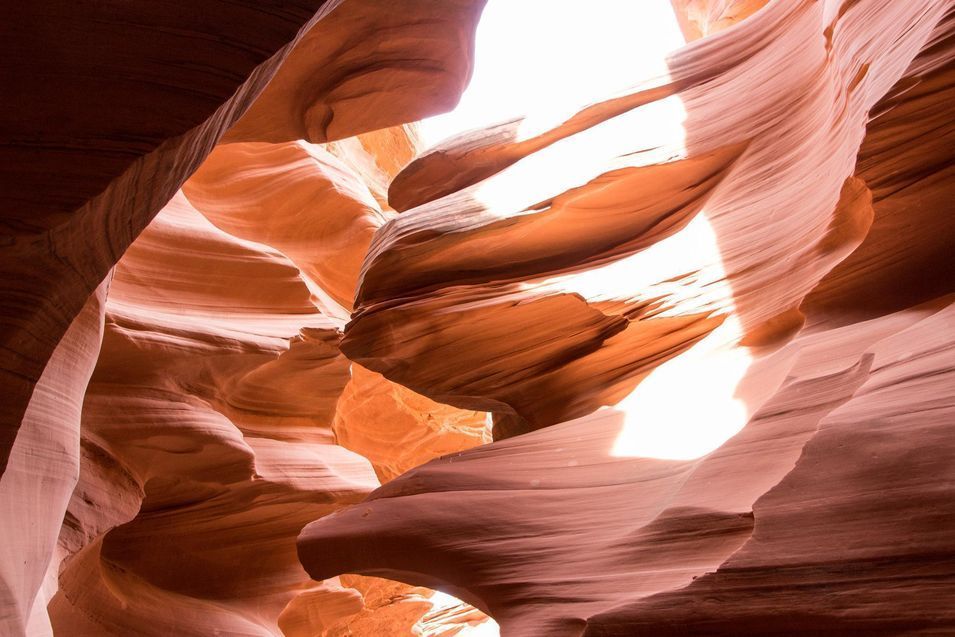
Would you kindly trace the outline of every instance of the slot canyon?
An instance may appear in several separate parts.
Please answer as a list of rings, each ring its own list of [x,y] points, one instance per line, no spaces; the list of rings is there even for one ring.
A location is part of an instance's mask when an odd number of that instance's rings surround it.
[[[0,635],[12,637],[955,637],[955,224],[947,218],[955,203],[955,0],[28,0],[6,3],[1,42],[0,185],[4,207],[0,232]]]

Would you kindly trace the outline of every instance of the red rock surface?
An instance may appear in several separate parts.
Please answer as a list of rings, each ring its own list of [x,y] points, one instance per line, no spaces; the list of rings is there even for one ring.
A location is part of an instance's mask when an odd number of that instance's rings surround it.
[[[2,186],[5,198],[0,276],[6,283],[1,329],[0,374],[6,393],[0,412],[0,470],[5,466],[20,422],[38,380],[55,347],[91,293],[130,244],[212,148],[219,137],[264,87],[302,28],[318,21],[335,2],[324,5],[317,0],[289,3],[227,2],[212,0],[185,10],[174,3],[78,2],[67,4],[45,1],[15,4],[3,25],[4,86],[13,100],[3,108],[0,123]]]
[[[462,133],[425,149],[414,122],[455,106],[471,75],[481,0],[385,2],[381,0],[262,3],[202,1],[187,10],[172,3],[20,3],[3,27],[4,85],[13,97],[0,116],[0,171],[5,197],[0,273],[3,282],[0,432],[0,634],[92,637],[241,635],[301,637],[494,635],[548,637],[659,635],[946,635],[955,632],[955,397],[955,236],[945,213],[955,196],[955,7],[946,0],[672,0],[675,23],[689,44],[669,54],[664,75],[622,77],[632,88],[611,94],[577,91],[573,110],[555,121],[537,113]]]
[[[393,182],[390,198],[407,211],[379,232],[365,262],[356,315],[342,345],[349,356],[436,399],[502,413],[498,437],[551,424],[539,431],[434,461],[384,486],[362,504],[309,525],[299,540],[300,557],[314,577],[339,572],[370,572],[450,590],[496,617],[507,635],[640,635],[947,634],[955,625],[949,602],[955,592],[952,495],[955,455],[950,443],[953,317],[951,239],[939,218],[951,196],[952,101],[944,99],[952,70],[951,14],[943,4],[858,2],[832,8],[820,3],[773,3],[735,27],[696,42],[670,59],[671,83],[687,112],[684,161],[629,169],[674,171],[612,192],[625,178],[625,118],[610,101],[589,111],[598,122],[585,129],[571,121],[538,143],[512,142],[501,131],[476,132],[417,160]],[[700,206],[715,235],[728,296],[707,296],[696,254],[677,262],[676,279],[632,277],[651,286],[620,286],[619,296],[588,295],[573,275],[637,253],[646,229],[618,227],[612,250],[595,235],[623,215],[632,222],[656,195],[679,211],[680,179],[706,157],[726,173],[702,169],[714,178]],[[751,361],[734,395],[750,415],[741,430],[716,449],[690,460],[662,460],[668,450],[636,427],[676,427],[679,435],[697,435],[680,418],[710,418],[716,428],[723,412],[694,410],[677,401],[704,401],[718,374],[693,373],[727,352],[744,350]],[[726,319],[711,335],[650,374],[631,398],[596,396],[582,411],[617,402],[618,407],[571,420],[587,394],[611,388],[607,375],[660,365],[660,336],[612,355],[614,339],[638,326],[701,313]],[[566,214],[562,200],[591,189],[602,196],[579,209],[593,216],[593,229]],[[559,236],[569,243],[552,254],[534,254],[556,244],[541,224],[560,212],[571,231]],[[527,178],[563,163],[570,180]],[[555,393],[553,377],[570,378],[576,363],[587,372]],[[658,409],[649,386],[673,400]],[[602,133],[620,145],[587,145]],[[650,233],[647,242],[662,251],[667,239]],[[705,344],[699,362],[678,364]],[[578,296],[554,296],[554,281]],[[526,329],[504,340],[507,324]],[[460,368],[441,363],[451,357],[469,362]],[[632,458],[627,452],[626,438],[637,439]]]

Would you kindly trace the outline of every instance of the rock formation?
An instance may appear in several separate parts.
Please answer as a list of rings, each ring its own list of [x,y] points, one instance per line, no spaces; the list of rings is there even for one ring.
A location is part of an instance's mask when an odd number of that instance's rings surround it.
[[[415,122],[453,108],[469,81],[483,0],[385,2],[381,0],[163,3],[42,1],[11,7],[2,42],[8,102],[0,118],[4,213],[0,436],[0,632],[6,635],[339,637],[361,635],[589,637],[619,635],[943,635],[955,632],[955,232],[944,214],[955,195],[955,9],[948,0],[671,0],[686,45],[667,56],[665,74],[622,78],[628,91],[574,95],[578,106],[558,120],[526,116],[468,131],[426,149]]]

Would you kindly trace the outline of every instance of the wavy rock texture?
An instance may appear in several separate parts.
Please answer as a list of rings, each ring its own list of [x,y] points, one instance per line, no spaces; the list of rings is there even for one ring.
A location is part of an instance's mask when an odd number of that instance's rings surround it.
[[[464,408],[491,410],[503,414],[500,436],[568,420],[620,399],[650,368],[688,348],[728,316],[734,316],[751,346],[789,337],[803,322],[798,307],[820,279],[863,240],[872,215],[856,182],[849,181],[869,110],[896,82],[942,16],[944,5],[924,2],[905,9],[862,3],[836,15],[819,3],[776,3],[753,15],[743,26],[700,40],[671,56],[669,76],[629,94],[586,108],[559,127],[521,141],[502,140],[500,131],[476,132],[416,160],[390,187],[395,208],[418,203],[377,233],[363,267],[355,315],[342,347],[350,358],[416,391]],[[666,110],[683,112],[676,130],[665,131],[653,117]],[[456,373],[442,368],[425,350],[465,363]],[[549,391],[554,379],[579,376],[599,380],[560,385],[560,394]],[[498,337],[513,325],[538,325],[515,340]],[[857,33],[877,18],[879,36],[862,38]],[[787,73],[764,75],[779,60],[787,60]]]
[[[307,522],[367,496],[380,483],[370,462],[345,446],[378,460],[391,441],[376,440],[364,419],[398,417],[399,438],[411,442],[400,456],[380,460],[383,479],[445,452],[459,451],[484,441],[486,416],[435,404],[368,372],[351,379],[349,363],[339,351],[339,323],[316,309],[305,272],[272,248],[235,237],[214,226],[180,193],[132,246],[115,269],[107,305],[105,342],[86,397],[83,418],[83,468],[58,545],[64,559],[50,613],[55,633],[83,635],[207,635],[214,632],[249,635],[375,633],[408,634],[430,609],[429,591],[362,578],[312,583],[296,559],[295,538]],[[347,220],[361,200],[351,199],[353,206],[314,207],[316,222],[336,214]],[[277,176],[309,183],[325,174],[316,169],[301,176],[276,160]],[[358,379],[378,392],[369,403],[344,392]],[[437,623],[444,629],[462,622],[452,618]],[[173,611],[156,618],[157,607]],[[441,437],[444,429],[461,433]],[[340,396],[349,409],[338,409]],[[232,226],[244,228],[236,216]]]
[[[953,198],[955,7],[943,0],[672,0],[687,45],[667,58],[668,71],[614,95],[578,95],[580,106],[557,124],[535,113],[422,148],[413,121],[453,107],[469,79],[482,0],[392,3],[376,0],[252,4],[204,1],[187,11],[170,3],[31,3],[14,9],[3,45],[18,106],[0,116],[4,191],[9,193],[0,271],[3,278],[0,514],[0,632],[11,635],[344,637],[348,635],[487,636],[506,636],[691,635],[943,635],[955,632],[955,451],[950,424],[955,416],[955,236],[944,214]]]
[[[93,290],[100,284],[123,252],[210,151],[225,129],[243,112],[268,81],[302,29],[319,21],[337,2],[302,1],[289,3],[208,1],[186,10],[174,3],[78,2],[67,5],[51,2],[17,3],[3,24],[4,85],[15,100],[0,118],[2,182],[5,199],[0,275],[7,284],[2,315],[0,373],[7,397],[0,408],[0,471],[4,466],[32,392],[55,347]]]
[[[3,513],[0,523],[3,533],[3,554],[0,560],[0,628],[6,634],[49,632],[49,621],[44,606],[50,593],[49,587],[39,590],[54,557],[51,551],[62,522],[61,516],[49,515],[50,511],[64,511],[76,484],[80,470],[80,421],[85,389],[94,367],[103,333],[104,311],[107,283],[104,282],[89,299],[55,350],[36,387],[6,468],[0,480],[0,507]]]
[[[955,71],[951,63],[955,25],[955,15],[949,11],[906,74],[873,109],[864,142],[859,151],[856,174],[872,192],[874,222],[862,245],[835,268],[808,297],[805,306],[816,320],[841,323],[871,318],[933,299],[950,291],[955,274],[955,262],[951,257],[953,230],[936,211],[943,210],[951,200],[955,150],[951,103],[955,96]]]
[[[0,470],[4,466],[31,393],[57,343],[85,302],[128,246],[196,168],[226,130],[247,111],[282,63],[283,72],[259,100],[271,111],[278,101],[291,114],[281,141],[301,138],[299,112],[311,128],[330,129],[336,140],[419,118],[453,105],[470,72],[474,28],[483,1],[467,0],[440,5],[421,1],[399,13],[380,2],[351,2],[335,11],[341,0],[285,2],[230,2],[211,0],[186,10],[174,3],[77,2],[66,8],[51,2],[19,3],[5,23],[2,53],[8,62],[3,81],[17,101],[0,118],[2,182],[6,198],[0,272],[10,284],[3,314],[0,371],[8,394],[0,412]],[[388,34],[394,48],[385,49],[363,35],[367,27]],[[303,89],[315,66],[322,69],[323,86]],[[242,139],[277,141],[252,128]],[[238,130],[247,130],[256,117],[253,110]],[[282,88],[287,78],[298,88],[288,95]]]
[[[671,56],[669,76],[586,108],[554,129],[526,134],[518,121],[464,135],[418,158],[392,182],[388,198],[404,213],[377,232],[363,267],[354,316],[341,347],[350,358],[439,401],[495,412],[497,438],[538,430],[431,462],[381,487],[364,502],[307,526],[299,540],[300,559],[315,578],[346,572],[372,573],[448,590],[494,616],[506,635],[638,635],[947,634],[955,625],[948,601],[953,591],[955,451],[949,441],[955,362],[951,235],[941,220],[951,195],[952,10],[945,2],[892,3],[875,0],[846,3],[770,3],[755,13],[743,3],[676,3],[687,36],[707,35]],[[680,101],[683,136],[660,141],[644,123],[666,101]],[[730,30],[723,20],[735,11],[753,15]]]
[[[387,0],[349,0],[343,8],[330,14],[320,29],[312,29],[293,50],[259,99],[225,136],[226,142],[249,141],[282,142],[304,139],[315,143],[349,138],[357,131],[371,131],[409,122],[452,109],[470,78],[475,27],[485,0],[446,0],[438,4],[428,0],[404,0],[399,9]]]
[[[889,634],[952,627],[944,600],[952,585],[950,488],[937,482],[939,475],[951,475],[952,446],[944,440],[951,401],[942,389],[952,382],[952,347],[938,334],[953,330],[953,310],[951,304],[940,311],[912,311],[795,342],[778,355],[790,369],[786,382],[751,419],[746,428],[713,453],[689,462],[615,456],[612,451],[621,431],[620,413],[607,411],[431,463],[381,488],[363,505],[307,527],[299,544],[302,559],[314,575],[339,570],[374,572],[446,588],[493,614],[507,634]],[[900,410],[884,392],[920,396],[921,411]],[[926,342],[913,352],[911,337],[921,333]],[[421,527],[442,530],[422,535]]]
[[[3,81],[19,101],[2,115],[4,191],[11,194],[5,218],[3,344],[2,492],[6,546],[0,570],[0,615],[4,634],[147,635],[280,634],[280,624],[324,631],[310,603],[290,603],[317,586],[341,590],[351,604],[321,611],[328,631],[343,621],[361,631],[366,602],[399,608],[392,628],[408,632],[429,610],[428,591],[364,579],[354,586],[311,582],[296,560],[294,540],[304,523],[364,496],[379,483],[368,460],[336,444],[332,424],[339,395],[350,381],[350,365],[337,348],[365,245],[383,218],[379,203],[398,163],[415,153],[412,129],[377,130],[385,121],[408,122],[454,102],[470,73],[473,32],[482,2],[442,6],[420,3],[394,21],[382,5],[334,2],[279,4],[211,2],[185,10],[170,4],[76,3],[68,8],[37,3],[15,9],[3,47],[10,64]],[[335,109],[338,144],[326,149],[301,143],[235,145],[240,157],[214,147],[219,137],[249,108],[278,69],[295,70],[290,51],[303,60],[316,42],[337,43],[320,67],[338,85],[326,95],[314,93],[280,97],[292,109]],[[477,417],[417,398],[421,411],[402,410],[406,434],[420,443],[398,463],[406,467],[483,441],[485,429],[474,427],[449,440],[437,440],[443,422]],[[237,178],[260,169],[267,177],[251,185],[271,201],[232,200],[215,172],[224,156]],[[293,191],[313,200],[303,216],[256,225],[257,204],[273,209]],[[400,50],[353,47],[360,25],[375,18]],[[197,196],[202,213],[177,190],[212,150],[207,169],[186,190],[216,187],[216,206]],[[423,90],[386,111],[404,87],[382,80],[392,73],[406,76]],[[472,615],[431,622],[434,635],[485,621]],[[119,259],[105,309],[105,346],[97,362],[107,276]],[[296,222],[314,230],[295,251]],[[161,207],[163,212],[133,246],[128,247]],[[454,24],[444,35],[424,26]],[[425,51],[448,66],[437,72]],[[422,59],[408,59],[407,50],[421,51]],[[381,75],[368,83],[370,66]]]
[[[54,630],[82,634],[207,634],[216,630],[244,634],[265,634],[305,577],[297,567],[291,538],[302,523],[343,503],[357,502],[378,483],[366,461],[332,444],[327,422],[348,376],[348,365],[335,348],[337,330],[309,303],[309,293],[296,268],[275,252],[238,241],[213,227],[180,195],[163,211],[117,265],[107,307],[107,330],[103,349],[84,408],[84,439],[123,470],[140,502],[124,523],[105,530],[96,515],[74,514],[79,532],[90,540],[60,571],[60,590],[51,607]],[[157,605],[182,608],[161,622],[149,619]],[[255,600],[261,618],[228,608]],[[242,553],[258,556],[252,563],[234,558]],[[91,514],[111,509],[106,503],[84,512]],[[156,542],[168,548],[162,552],[149,548]],[[256,531],[238,534],[243,525]],[[310,401],[300,398],[307,386]],[[82,478],[79,492],[88,490]]]

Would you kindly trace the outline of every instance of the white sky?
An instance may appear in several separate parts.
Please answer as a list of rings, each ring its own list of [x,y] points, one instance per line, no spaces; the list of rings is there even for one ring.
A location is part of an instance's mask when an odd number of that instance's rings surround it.
[[[586,105],[650,79],[668,76],[667,54],[686,44],[669,0],[489,0],[477,29],[475,68],[471,82],[455,111],[421,121],[420,134],[427,147],[456,134],[520,115],[530,116],[520,129],[521,138],[559,122]],[[713,450],[745,425],[752,410],[735,396],[737,385],[753,361],[747,349],[730,346],[741,334],[737,319],[731,315],[724,325],[686,353],[657,368],[635,391],[612,409],[622,413],[624,426],[612,452],[616,455],[682,459],[696,458]],[[724,282],[719,248],[706,216],[701,214],[685,230],[634,256],[590,271],[556,278],[555,286],[580,293],[586,298],[626,298],[630,293],[694,268],[709,272],[713,281]],[[640,147],[682,147],[684,110],[678,95],[627,113],[625,126],[605,126],[608,137],[592,130],[587,138],[593,143],[614,146],[619,135],[633,135]],[[536,176],[514,166],[509,173],[488,182],[475,193],[493,209],[509,213],[522,207],[508,201],[508,194],[520,193]],[[541,151],[531,168],[550,183],[559,181],[561,165],[545,165],[546,151]],[[688,382],[701,389],[692,401],[683,400]],[[566,162],[566,154],[555,153],[555,161]],[[731,308],[731,300],[723,299],[722,305]]]
[[[573,112],[570,107],[584,105],[607,93],[634,85],[640,80],[666,73],[665,55],[685,42],[668,0],[489,0],[477,29],[475,70],[472,79],[457,108],[452,112],[423,120],[420,124],[422,138],[427,147],[457,133],[500,121],[514,115],[531,114],[550,120]]]

